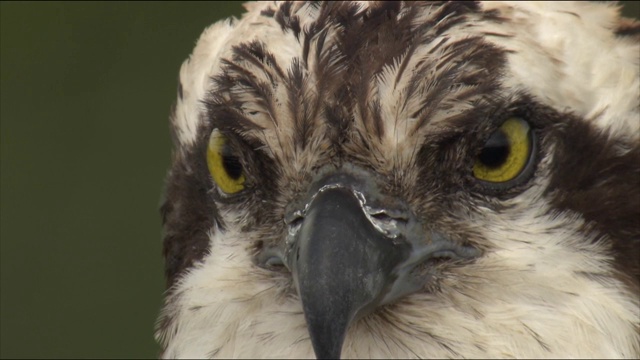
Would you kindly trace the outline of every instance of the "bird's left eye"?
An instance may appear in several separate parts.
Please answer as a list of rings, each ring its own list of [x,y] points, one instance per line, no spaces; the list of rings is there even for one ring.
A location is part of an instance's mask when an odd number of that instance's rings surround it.
[[[213,179],[221,191],[227,194],[232,194],[237,193],[244,189],[245,178],[243,168],[239,159],[232,151],[228,143],[227,137],[215,128],[211,134],[207,150],[207,162],[210,173]]]
[[[481,151],[477,157],[473,169],[473,174],[475,178],[491,183],[504,183],[515,179],[529,167],[533,151],[534,140],[532,134],[529,124],[525,121],[519,118],[511,118],[506,121],[489,137]]]

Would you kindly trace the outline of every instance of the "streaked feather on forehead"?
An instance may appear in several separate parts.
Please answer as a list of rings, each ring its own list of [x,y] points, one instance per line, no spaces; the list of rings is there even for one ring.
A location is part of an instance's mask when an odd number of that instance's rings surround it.
[[[454,4],[451,8],[409,3],[402,5],[357,3],[327,4],[279,2],[248,4],[249,11],[240,21],[222,21],[211,26],[202,35],[191,57],[183,64],[180,75],[183,96],[178,99],[174,120],[175,131],[181,144],[193,144],[199,123],[207,120],[202,102],[210,93],[218,91],[211,79],[229,69],[230,63],[271,87],[271,99],[289,99],[299,104],[278,102],[270,114],[240,83],[234,88],[235,102],[262,129],[272,129],[260,135],[270,143],[294,136],[293,125],[306,115],[309,128],[325,134],[323,127],[333,117],[345,121],[353,121],[358,133],[381,135],[377,144],[386,149],[401,143],[414,147],[404,139],[427,121],[434,123],[467,110],[476,98],[496,90],[488,88],[468,94],[478,84],[450,81],[442,88],[443,78],[467,78],[472,74],[495,86],[497,79],[485,79],[498,76],[509,92],[525,90],[561,111],[570,110],[617,134],[638,137],[638,101],[640,88],[637,59],[638,43],[624,38],[615,39],[611,28],[621,21],[616,7],[606,4],[559,3],[554,5],[490,2],[468,11],[473,6]],[[263,66],[246,58],[234,61],[238,48],[251,43],[260,45],[281,71],[274,77]],[[508,59],[505,75],[500,73],[499,58],[474,64],[472,60],[496,54],[486,49],[489,43],[503,49]],[[559,38],[557,29],[569,25],[577,30]],[[607,51],[593,51],[593,45],[608,47]],[[371,29],[374,25],[379,32],[375,34],[362,32]],[[376,24],[370,19],[377,14],[380,19]],[[319,147],[323,140],[311,138]],[[297,84],[290,83],[296,75],[299,79]],[[333,106],[331,114],[327,114],[327,106]],[[359,34],[349,35],[354,30],[360,30]],[[421,81],[414,81],[417,72]],[[376,131],[362,131],[372,127]]]

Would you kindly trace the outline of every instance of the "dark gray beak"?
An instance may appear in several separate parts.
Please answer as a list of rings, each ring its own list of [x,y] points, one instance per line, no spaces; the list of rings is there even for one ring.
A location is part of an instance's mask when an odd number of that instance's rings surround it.
[[[381,195],[372,179],[373,175],[364,170],[351,168],[336,171],[315,181],[306,197],[299,203],[292,205],[285,220],[289,228],[289,234],[284,248],[275,251],[281,255],[265,255],[265,259],[278,258],[292,273],[302,304],[313,348],[318,358],[340,358],[343,344],[350,324],[374,311],[376,307],[393,302],[406,295],[418,291],[424,287],[427,280],[415,271],[416,266],[424,264],[435,257],[460,258],[470,258],[476,255],[476,249],[454,244],[438,233],[430,232],[426,234],[421,224],[405,203],[395,198]]]
[[[314,198],[300,227],[294,255],[290,260],[290,265],[301,299],[313,346],[317,357],[335,359],[340,357],[342,345],[349,325],[354,319],[368,312],[378,305],[395,279],[394,269],[407,258],[410,250],[408,244],[397,244],[377,230],[364,214],[361,204],[349,190],[342,188],[324,190]]]

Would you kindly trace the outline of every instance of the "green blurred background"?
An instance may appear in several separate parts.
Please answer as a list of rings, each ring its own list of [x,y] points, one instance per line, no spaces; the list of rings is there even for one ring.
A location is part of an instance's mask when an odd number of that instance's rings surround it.
[[[190,54],[202,29],[217,20],[242,11],[241,3],[162,2],[148,3],[66,2],[36,3],[4,2],[0,4],[1,104],[0,152],[1,156],[1,303],[1,357],[148,358],[157,356],[158,348],[153,338],[154,323],[160,307],[164,284],[161,251],[161,225],[158,209],[171,151],[168,116],[175,98],[179,65]]]
[[[161,225],[158,211],[165,173],[169,165],[171,148],[168,125],[169,110],[175,98],[179,65],[191,51],[201,31],[216,20],[242,12],[241,3],[216,2],[75,3],[67,2],[35,3],[4,2],[0,4],[1,103],[0,154],[1,158],[0,239],[1,273],[0,310],[0,357],[111,358],[148,358],[157,356],[158,348],[153,338],[154,321],[160,308],[164,284],[161,251]],[[638,2],[625,4],[628,15],[638,16]]]

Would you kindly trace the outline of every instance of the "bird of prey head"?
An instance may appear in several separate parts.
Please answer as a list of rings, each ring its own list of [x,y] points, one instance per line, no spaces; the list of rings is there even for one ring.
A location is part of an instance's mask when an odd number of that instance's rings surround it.
[[[617,4],[580,2],[308,2],[251,3],[242,18],[220,21],[205,30],[190,57],[181,67],[177,101],[172,118],[175,148],[162,210],[168,290],[156,333],[164,357],[322,358],[497,357],[640,357],[640,74],[640,25],[620,17]]]

